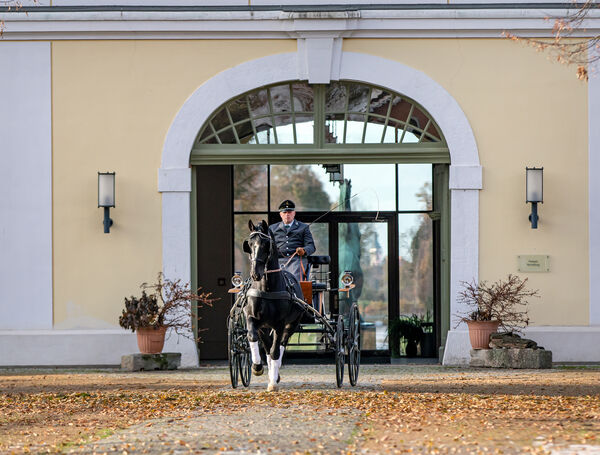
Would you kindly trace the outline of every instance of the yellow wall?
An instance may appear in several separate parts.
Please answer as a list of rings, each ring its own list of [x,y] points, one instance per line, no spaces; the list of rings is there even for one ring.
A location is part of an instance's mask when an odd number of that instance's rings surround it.
[[[541,290],[541,298],[532,300],[530,314],[534,325],[587,325],[589,321],[588,188],[588,160],[587,85],[575,78],[575,68],[562,66],[548,60],[545,55],[507,40],[454,39],[450,40],[345,40],[344,51],[369,53],[398,61],[424,72],[444,87],[457,101],[469,120],[475,135],[483,168],[483,189],[480,194],[480,279],[493,281],[517,270],[517,256],[521,254],[548,254],[551,258],[551,272],[521,274],[529,279],[530,286]],[[544,166],[544,204],[539,206],[540,221],[538,230],[531,229],[527,219],[531,208],[525,204],[525,166]]]
[[[154,279],[161,266],[161,199],[157,189],[157,175],[165,136],[178,110],[199,85],[216,74],[239,63],[272,54],[296,51],[296,41],[221,41],[202,41],[110,41],[52,42],[53,141],[53,236],[54,258],[54,319],[56,328],[105,328],[117,326],[124,296],[139,293],[139,284]],[[103,234],[102,209],[97,208],[97,171],[116,171],[116,208],[110,210],[114,223],[110,234]]]
[[[139,283],[153,279],[161,267],[161,200],[157,188],[157,176],[165,134],[179,108],[198,86],[219,72],[241,62],[268,55],[296,50],[296,41],[156,41],[54,42],[52,47],[53,121],[54,313],[56,328],[91,327],[115,327],[124,296],[138,292]],[[551,274],[527,274],[532,287],[541,289],[542,298],[532,302],[531,315],[535,325],[579,325],[588,323],[587,86],[575,78],[574,69],[549,62],[544,55],[506,40],[431,40],[345,40],[343,50],[368,53],[395,60],[423,71],[443,86],[459,103],[474,130],[484,171],[484,186],[480,200],[480,279],[494,280],[516,271],[518,254],[550,254],[552,263]],[[544,165],[545,202],[540,208],[540,229],[530,230],[527,218],[530,209],[524,202],[525,165]],[[115,223],[109,235],[102,233],[102,210],[97,208],[97,174],[97,170],[117,171],[116,208],[110,211]]]

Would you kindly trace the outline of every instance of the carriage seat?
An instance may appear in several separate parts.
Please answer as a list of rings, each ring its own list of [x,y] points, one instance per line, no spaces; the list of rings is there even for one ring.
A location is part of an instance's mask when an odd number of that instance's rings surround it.
[[[330,264],[331,260],[330,256],[325,255],[323,256],[308,256],[309,269],[313,268],[318,269],[322,265]],[[313,278],[311,291],[327,291],[327,283],[314,280]]]
[[[309,264],[314,267],[318,267],[320,265],[330,264],[331,260],[330,256],[323,256],[313,255],[307,257],[308,261]]]
[[[327,283],[322,282],[312,281],[312,291],[326,291],[327,289]]]

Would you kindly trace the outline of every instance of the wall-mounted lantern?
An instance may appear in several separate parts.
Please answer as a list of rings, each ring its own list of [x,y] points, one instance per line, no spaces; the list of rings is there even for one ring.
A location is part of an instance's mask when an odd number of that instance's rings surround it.
[[[326,173],[329,173],[330,182],[338,182],[340,183],[344,181],[343,164],[324,164],[322,165],[325,169]]]
[[[113,221],[110,217],[110,208],[115,206],[115,172],[108,172],[104,173],[98,172],[98,207],[104,207],[104,217],[103,221],[104,229],[104,233],[110,233],[110,228],[113,224]]]
[[[531,213],[529,217],[532,229],[537,229],[538,220],[537,205],[539,203],[543,203],[543,168],[532,168],[526,167],[526,202],[531,204]]]

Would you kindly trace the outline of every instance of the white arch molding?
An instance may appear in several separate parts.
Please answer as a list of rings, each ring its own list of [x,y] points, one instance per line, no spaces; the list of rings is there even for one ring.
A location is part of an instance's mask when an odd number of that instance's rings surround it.
[[[460,311],[456,298],[460,281],[478,280],[479,214],[479,191],[482,187],[482,174],[475,138],[465,115],[456,101],[442,86],[425,74],[398,62],[370,55],[348,52],[330,52],[331,59],[325,59],[321,48],[319,57],[306,62],[306,46],[299,46],[299,52],[273,55],[240,64],[213,77],[197,89],[186,101],[177,114],[167,134],[164,146],[158,181],[159,190],[162,194],[163,270],[167,277],[191,281],[190,211],[191,171],[189,166],[190,154],[198,131],[213,112],[226,101],[245,92],[265,85],[292,80],[312,80],[311,74],[319,75],[318,83],[327,83],[322,74],[334,75],[326,79],[340,79],[357,81],[382,86],[412,98],[424,107],[438,123],[446,139],[451,156],[450,177],[451,203],[451,315]],[[443,364],[463,364],[468,362],[470,347],[466,330],[449,331],[444,354]],[[190,342],[183,345],[166,347],[183,352],[182,364],[190,366],[197,363],[194,344]]]

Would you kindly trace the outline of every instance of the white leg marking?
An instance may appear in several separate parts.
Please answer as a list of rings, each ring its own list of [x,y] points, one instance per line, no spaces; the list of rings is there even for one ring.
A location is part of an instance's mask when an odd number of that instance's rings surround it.
[[[272,367],[272,376],[270,376],[270,386],[272,383],[273,389],[273,390],[277,388],[277,379],[279,376],[279,360],[277,361],[273,360],[271,363]],[[271,374],[271,369],[270,372]]]
[[[273,370],[274,370],[273,366],[274,362],[271,357],[271,356],[267,354],[267,362],[268,370],[269,384],[272,384],[273,382]]]
[[[252,358],[252,362],[255,364],[261,364],[261,360],[258,341],[254,342],[249,342],[251,350]]]
[[[285,347],[284,346],[280,346],[280,355],[278,361],[278,369],[280,369],[281,368],[283,356],[285,351]]]

